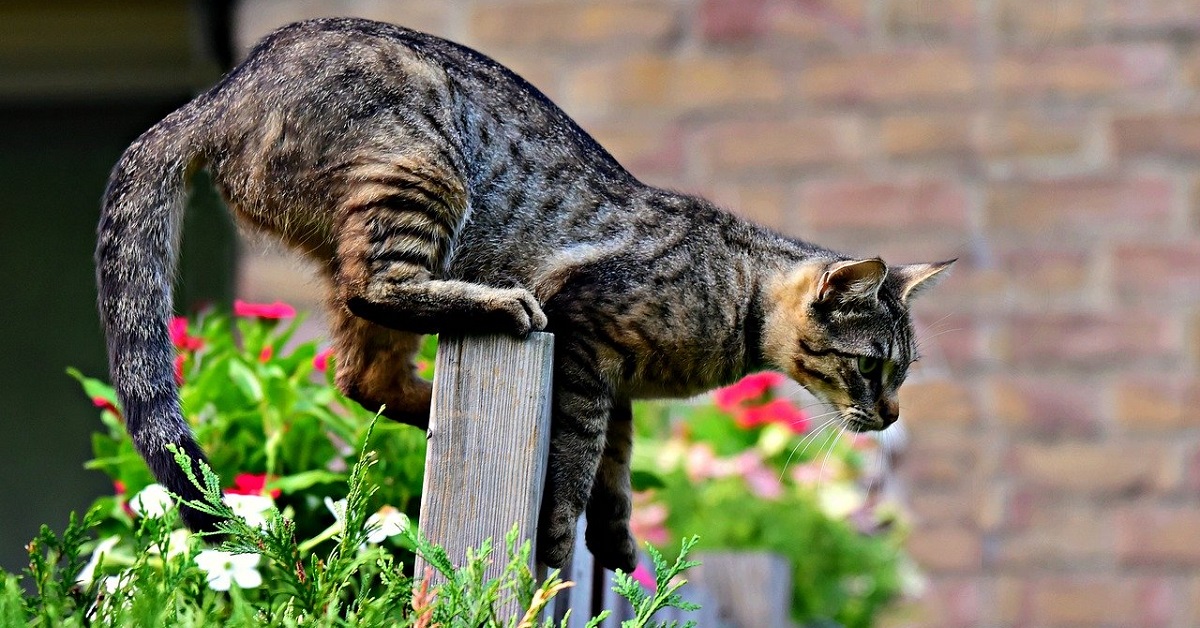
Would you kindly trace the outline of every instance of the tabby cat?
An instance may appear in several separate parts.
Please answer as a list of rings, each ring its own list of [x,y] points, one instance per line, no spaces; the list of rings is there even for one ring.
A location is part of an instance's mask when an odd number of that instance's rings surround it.
[[[250,229],[272,233],[319,264],[327,281],[338,385],[351,399],[400,421],[424,427],[428,420],[431,385],[417,376],[412,360],[422,334],[554,332],[556,338],[551,453],[536,546],[542,562],[557,567],[570,557],[577,518],[587,511],[587,545],[605,568],[633,569],[636,550],[628,528],[630,501],[631,398],[694,395],[762,369],[780,369],[838,409],[850,430],[880,430],[897,419],[896,392],[915,353],[907,301],[950,263],[887,267],[880,259],[855,259],[771,232],[695,198],[643,185],[541,93],[503,66],[469,48],[397,26],[356,19],[322,19],[291,24],[270,34],[216,86],[165,118],[130,145],[114,168],[104,197],[96,252],[100,313],[107,336],[110,368],[133,441],[161,483],[186,499],[198,496],[164,446],[174,444],[196,460],[204,459],[181,414],[167,324],[172,312],[172,284],[188,176],[204,165],[241,223]],[[216,523],[204,513],[184,509],[185,522],[197,530]]]

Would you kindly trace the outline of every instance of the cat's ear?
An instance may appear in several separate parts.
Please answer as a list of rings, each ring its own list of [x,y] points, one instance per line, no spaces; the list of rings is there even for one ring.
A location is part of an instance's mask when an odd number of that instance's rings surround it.
[[[955,263],[956,259],[938,263],[924,264],[925,263],[904,265],[892,269],[892,273],[900,280],[900,294],[902,302],[907,302],[912,296],[933,286],[946,276],[945,272]]]
[[[850,260],[835,262],[822,273],[818,281],[816,301],[821,302],[835,302],[842,303],[856,300],[877,298],[878,292],[888,272],[888,268],[880,258],[864,260]]]

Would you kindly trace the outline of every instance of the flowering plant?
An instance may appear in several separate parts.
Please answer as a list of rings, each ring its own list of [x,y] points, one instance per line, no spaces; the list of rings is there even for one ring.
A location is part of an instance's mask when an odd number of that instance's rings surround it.
[[[553,574],[540,585],[529,571],[529,545],[517,546],[514,528],[500,562],[507,567],[500,579],[486,580],[483,569],[493,558],[487,542],[457,569],[440,549],[425,541],[411,522],[420,500],[426,436],[421,430],[389,422],[376,424],[378,416],[342,396],[333,385],[334,360],[314,342],[291,343],[299,322],[292,307],[236,303],[233,318],[209,313],[194,321],[174,319],[169,330],[177,351],[176,372],[185,416],[212,462],[195,478],[191,462],[179,451],[175,458],[205,497],[185,504],[220,518],[221,547],[208,547],[181,526],[176,498],[155,482],[125,433],[121,409],[111,386],[71,370],[99,411],[105,430],[94,437],[95,459],[88,465],[110,476],[115,494],[99,498],[85,518],[73,521],[61,538],[45,528],[30,546],[30,577],[38,594],[26,597],[17,577],[0,572],[0,617],[6,625],[89,625],[502,626],[550,626],[537,616],[555,594],[570,585]],[[686,606],[671,586],[650,595],[630,576],[621,576],[615,588],[640,609],[631,627],[649,626],[657,609]],[[400,565],[417,554],[440,575],[441,584],[432,588],[429,573],[407,578]],[[691,563],[678,557],[672,566],[653,553],[658,581],[671,582]],[[496,609],[516,602],[520,617],[500,617]],[[434,347],[432,340],[421,352],[428,377]]]
[[[374,413],[345,398],[333,385],[333,359],[315,341],[291,343],[300,320],[288,304],[254,304],[237,301],[233,318],[208,312],[193,321],[176,317],[169,328],[177,351],[176,368],[183,410],[216,474],[225,481],[224,499],[234,513],[253,526],[264,526],[273,507],[287,514],[303,537],[315,537],[329,528],[331,515],[325,502],[345,496],[357,443],[362,442]],[[111,386],[71,370],[100,411],[105,430],[93,436],[94,459],[87,465],[111,477],[115,495],[97,500],[105,516],[97,526],[104,535],[130,537],[139,516],[158,514],[165,494],[134,449],[125,431],[121,411]],[[422,484],[426,440],[423,431],[388,421],[376,428],[368,446],[379,454],[379,463],[370,467],[368,481],[378,488],[369,507],[379,516],[416,515]],[[435,344],[431,342],[423,350],[422,359],[431,364]]]
[[[793,566],[793,614],[798,621],[813,623],[832,621],[847,627],[872,625],[877,614],[917,579],[901,548],[904,530],[897,505],[866,489],[870,470],[883,470],[874,439],[861,435],[844,435],[833,414],[811,417],[780,392],[787,378],[770,372],[751,375],[732,386],[714,392],[711,402],[684,404],[645,403],[636,407],[638,436],[634,451],[634,468],[660,480],[643,485],[648,489],[635,495],[634,533],[643,540],[669,547],[685,534],[700,535],[702,549],[768,550],[788,558]]]

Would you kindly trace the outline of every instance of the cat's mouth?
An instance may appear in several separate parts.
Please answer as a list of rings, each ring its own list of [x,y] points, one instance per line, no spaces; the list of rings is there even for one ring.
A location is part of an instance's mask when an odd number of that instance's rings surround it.
[[[882,420],[876,417],[872,417],[860,409],[855,407],[847,407],[842,410],[842,415],[843,423],[848,430],[857,433],[882,430],[885,426]]]

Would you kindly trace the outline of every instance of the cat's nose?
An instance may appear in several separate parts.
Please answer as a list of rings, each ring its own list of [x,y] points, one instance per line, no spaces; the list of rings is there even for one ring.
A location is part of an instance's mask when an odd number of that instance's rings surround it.
[[[894,423],[899,418],[899,404],[897,398],[891,398],[881,399],[878,405],[878,414],[882,422],[882,427],[885,428]]]

